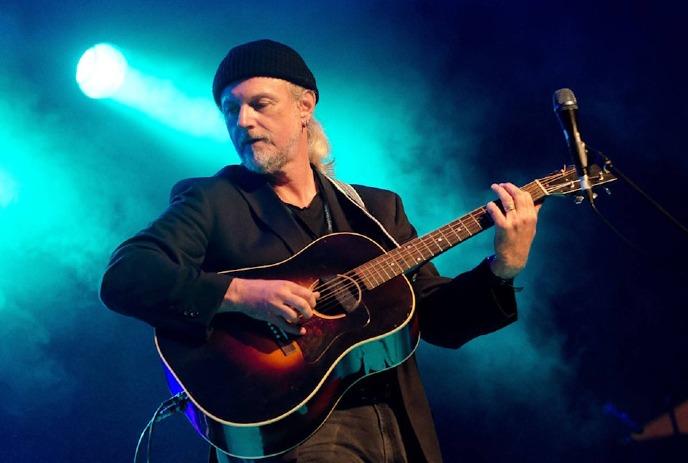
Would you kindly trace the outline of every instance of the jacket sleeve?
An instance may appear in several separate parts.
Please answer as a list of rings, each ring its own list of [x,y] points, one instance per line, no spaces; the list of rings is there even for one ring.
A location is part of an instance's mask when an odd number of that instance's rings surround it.
[[[220,304],[231,280],[229,276],[201,270],[214,224],[214,214],[206,193],[200,187],[189,185],[173,196],[169,208],[148,227],[120,245],[114,252],[101,281],[100,296],[104,304],[114,311],[141,319],[157,328],[193,335],[203,335]]]
[[[428,342],[445,347],[457,348],[475,337],[495,331],[515,321],[517,317],[516,302],[513,286],[506,284],[492,273],[486,259],[475,268],[452,279],[440,276],[433,263],[428,263],[420,267],[412,276],[412,282],[416,296],[416,301],[421,333],[421,337]],[[401,244],[417,236],[415,228],[408,222],[400,197],[396,195],[394,226],[395,237]]]

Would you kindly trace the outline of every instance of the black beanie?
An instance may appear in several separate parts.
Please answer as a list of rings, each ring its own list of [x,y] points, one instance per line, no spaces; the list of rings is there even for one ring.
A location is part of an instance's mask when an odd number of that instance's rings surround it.
[[[285,80],[315,92],[317,104],[319,96],[315,78],[301,56],[294,50],[286,45],[275,41],[265,39],[238,45],[230,50],[220,64],[215,75],[212,89],[214,99],[219,109],[221,103],[220,98],[221,93],[229,84],[253,77],[273,77]]]

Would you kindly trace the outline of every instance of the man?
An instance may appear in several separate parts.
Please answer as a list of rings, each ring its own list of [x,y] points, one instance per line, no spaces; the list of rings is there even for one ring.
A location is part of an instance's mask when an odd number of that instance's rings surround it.
[[[284,261],[316,238],[333,232],[356,231],[374,239],[387,250],[416,236],[415,229],[409,224],[398,196],[388,191],[362,186],[351,187],[331,179],[323,160],[328,148],[325,137],[313,116],[319,96],[315,78],[299,54],[287,46],[267,39],[233,47],[219,66],[213,85],[213,96],[225,119],[228,131],[242,165],[226,167],[213,177],[181,181],[173,190],[170,207],[153,224],[117,248],[102,279],[101,298],[110,309],[142,319],[158,328],[203,336],[217,314],[234,311],[270,323],[295,336],[304,335],[320,294],[290,281],[271,279],[247,279],[216,273],[223,270],[253,267]],[[503,208],[491,202],[486,207],[495,224],[495,253],[472,270],[452,279],[440,277],[432,264],[423,265],[410,275],[417,302],[416,308],[422,339],[438,345],[457,348],[474,337],[500,328],[516,320],[513,278],[524,268],[535,232],[537,210],[530,196],[509,183],[491,185]],[[429,407],[421,384],[414,356],[395,368],[364,378],[347,392],[327,421],[314,435],[290,452],[269,459],[282,462],[347,461],[355,462],[442,461]],[[238,461],[218,451],[218,461]]]

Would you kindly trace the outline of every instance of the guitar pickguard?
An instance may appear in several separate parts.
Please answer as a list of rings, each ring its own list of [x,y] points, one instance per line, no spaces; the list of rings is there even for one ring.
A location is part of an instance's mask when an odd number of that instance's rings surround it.
[[[297,338],[296,342],[301,349],[305,363],[315,363],[319,361],[324,353],[335,341],[353,331],[359,330],[367,325],[370,321],[370,314],[369,310],[363,301],[356,303],[355,308],[347,310],[346,314],[341,316],[324,318],[316,314],[305,326],[309,335]]]

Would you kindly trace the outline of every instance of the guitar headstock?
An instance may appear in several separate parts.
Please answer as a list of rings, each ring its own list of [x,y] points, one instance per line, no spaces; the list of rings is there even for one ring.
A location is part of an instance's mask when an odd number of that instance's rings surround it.
[[[537,183],[545,190],[546,195],[557,196],[567,196],[582,191],[578,175],[574,166],[569,165],[549,175],[538,180]],[[591,164],[589,168],[589,183],[592,188],[618,180],[612,173],[596,164]]]

